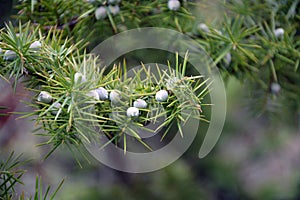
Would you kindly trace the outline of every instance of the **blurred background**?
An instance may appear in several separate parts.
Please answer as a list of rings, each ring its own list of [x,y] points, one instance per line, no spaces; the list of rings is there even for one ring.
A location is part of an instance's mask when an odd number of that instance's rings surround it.
[[[66,200],[88,199],[92,200],[105,199],[168,199],[172,200],[187,199],[219,199],[223,200],[248,199],[300,199],[300,178],[299,174],[300,160],[300,130],[298,126],[299,122],[289,122],[289,114],[284,105],[280,107],[280,116],[275,116],[280,120],[275,120],[266,115],[254,115],[251,98],[248,93],[252,85],[246,81],[242,82],[231,77],[226,79],[227,105],[227,114],[225,126],[217,144],[209,155],[202,159],[198,159],[198,152],[202,143],[203,133],[206,127],[200,128],[198,136],[185,154],[178,160],[167,167],[158,171],[144,174],[132,174],[116,171],[98,162],[91,157],[88,164],[79,154],[79,158],[82,162],[82,168],[77,164],[70,152],[60,148],[46,160],[42,160],[49,150],[47,146],[35,147],[42,140],[31,132],[37,127],[34,122],[27,119],[17,119],[19,115],[0,116],[0,159],[4,158],[13,150],[18,154],[22,153],[24,158],[32,160],[23,167],[27,171],[22,178],[24,185],[18,185],[17,192],[25,191],[26,196],[33,195],[35,188],[35,179],[37,174],[42,177],[43,185],[51,184],[54,189],[63,178],[65,181],[56,198]],[[11,85],[0,79],[0,104],[7,107],[6,112],[19,111],[27,111],[32,108],[27,107],[24,103],[32,94],[19,85],[15,94]],[[205,21],[220,20],[218,6],[213,0],[204,7],[200,7],[195,12],[208,17]],[[1,0],[0,4],[1,24],[13,11],[11,1]]]

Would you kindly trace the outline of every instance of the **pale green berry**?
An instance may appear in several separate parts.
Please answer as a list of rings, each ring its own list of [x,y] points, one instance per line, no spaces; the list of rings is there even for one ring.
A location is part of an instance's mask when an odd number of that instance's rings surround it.
[[[16,59],[17,56],[15,52],[11,50],[7,50],[4,54],[4,60],[11,61],[15,59]]]
[[[277,37],[278,38],[283,36],[285,31],[284,30],[283,28],[278,28],[274,30],[274,34],[276,38]]]
[[[94,99],[92,100],[97,100],[98,101],[99,100],[99,96],[97,91],[96,90],[92,90],[88,92],[87,91],[87,96],[91,97],[92,98]]]
[[[199,23],[197,27],[198,29],[199,30],[203,32],[208,33],[210,32],[210,31],[208,27],[205,23],[200,23],[200,25]]]
[[[169,0],[168,2],[168,6],[169,10],[176,11],[180,8],[180,4],[179,0]]]
[[[138,117],[139,115],[139,109],[135,107],[129,107],[126,112],[127,116],[130,117]]]
[[[225,60],[225,66],[228,67],[229,67],[230,64],[232,59],[231,57],[231,53],[230,52],[226,54],[224,58]]]
[[[46,103],[50,103],[52,101],[52,97],[49,93],[45,91],[41,91],[39,95],[38,96],[37,100],[40,102]]]
[[[278,83],[274,82],[272,83],[271,84],[270,89],[273,94],[279,94],[279,93],[281,89],[281,87]]]
[[[109,97],[110,101],[114,104],[116,104],[120,103],[121,100],[120,93],[118,90],[112,90],[109,95]]]
[[[168,98],[168,92],[165,90],[161,90],[157,92],[155,96],[156,100],[159,102],[163,102],[167,100]]]
[[[61,107],[62,106],[59,102],[55,102],[53,105],[51,112],[53,115],[57,115],[58,111]]]
[[[103,6],[99,7],[95,10],[95,17],[98,21],[99,20],[106,18],[107,16],[106,8]]]
[[[75,83],[80,83],[78,84],[83,83],[87,81],[85,76],[81,73],[80,72],[76,72],[74,76],[74,79]]]
[[[141,99],[138,99],[134,101],[133,105],[135,108],[139,108],[142,109],[147,107],[147,102],[145,100]]]
[[[109,6],[109,10],[112,15],[117,15],[120,11],[120,9],[118,5],[114,5],[116,6]]]
[[[40,49],[42,45],[40,41],[36,41],[32,43],[29,47],[31,49],[35,50],[39,50]]]
[[[110,97],[108,97],[108,92],[105,88],[101,87],[100,87],[97,89],[96,90],[99,96],[100,100],[106,100]]]

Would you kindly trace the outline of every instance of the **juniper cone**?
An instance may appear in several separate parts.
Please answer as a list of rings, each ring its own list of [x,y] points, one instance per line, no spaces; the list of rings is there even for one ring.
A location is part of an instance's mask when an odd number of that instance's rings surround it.
[[[51,111],[51,112],[53,115],[57,115],[58,111],[61,107],[62,106],[59,102],[55,102],[53,105],[53,107]]]
[[[203,32],[209,33],[210,31],[208,27],[205,23],[200,23],[200,25],[199,23],[197,27],[198,29],[199,30]]]
[[[228,67],[230,65],[232,57],[231,58],[231,53],[230,52],[226,54],[224,58],[225,60],[226,67]]]
[[[110,101],[114,104],[116,104],[120,103],[121,100],[120,93],[118,90],[112,90],[109,95],[109,97]]]
[[[81,73],[80,72],[76,72],[74,76],[74,79],[75,83],[83,83],[87,81],[86,77]]]
[[[147,102],[145,100],[141,99],[138,99],[134,101],[133,105],[134,107],[144,109],[142,108],[147,108]]]
[[[105,88],[101,87],[100,87],[97,89],[96,90],[99,96],[100,100],[107,100],[109,97],[108,92]]]
[[[106,8],[103,6],[100,7],[95,10],[95,17],[98,21],[99,20],[106,18],[107,16]]]
[[[113,15],[117,15],[120,11],[120,9],[118,5],[114,5],[116,6],[109,6],[108,8],[111,14]]]
[[[157,92],[155,96],[155,97],[158,102],[162,102],[167,101],[168,97],[168,92],[165,90],[161,90]]]
[[[11,61],[15,59],[16,59],[17,56],[15,52],[11,50],[7,50],[4,54],[4,60]]]
[[[49,93],[45,91],[41,91],[39,95],[38,96],[37,100],[40,102],[46,103],[50,103],[52,101],[52,97]]]
[[[92,90],[88,92],[87,95],[88,96],[94,99],[95,100],[99,100],[100,99],[98,94],[97,90]]]
[[[285,31],[284,30],[283,28],[278,28],[274,30],[274,35],[278,38],[283,36]]]
[[[40,41],[36,41],[32,43],[29,47],[30,49],[39,50],[40,49],[42,45]]]
[[[180,1],[178,0],[169,0],[168,2],[168,6],[169,10],[176,11],[180,8]]]
[[[127,116],[130,117],[138,117],[139,115],[139,109],[135,107],[129,107],[126,112]]]
[[[275,82],[271,83],[271,84],[270,88],[272,93],[275,94],[279,94],[279,93],[281,89],[281,87],[278,83]]]

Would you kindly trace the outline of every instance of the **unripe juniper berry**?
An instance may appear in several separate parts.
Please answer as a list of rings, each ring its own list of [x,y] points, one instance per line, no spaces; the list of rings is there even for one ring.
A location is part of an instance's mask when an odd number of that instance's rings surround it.
[[[103,6],[99,7],[95,10],[95,17],[98,21],[99,20],[106,18],[107,15],[106,8]]]
[[[117,15],[120,11],[120,9],[118,5],[114,5],[116,6],[109,6],[109,10],[112,15]]]
[[[139,109],[135,107],[130,107],[128,108],[126,113],[128,117],[138,117],[139,115]]]
[[[41,91],[39,95],[38,96],[37,100],[40,102],[45,103],[50,103],[52,101],[52,97],[49,93],[45,91]]]
[[[274,82],[272,83],[271,83],[270,87],[271,93],[275,94],[279,94],[279,93],[281,89],[281,87],[278,83]]]
[[[229,51],[225,56],[224,58],[225,62],[225,66],[228,67],[229,67],[230,64],[232,59],[231,54]]]
[[[100,87],[97,89],[96,90],[99,96],[100,100],[106,100],[110,97],[108,97],[108,92],[105,88],[101,87]]]
[[[87,95],[87,96],[91,97],[95,100],[99,100],[99,96],[97,91],[96,90],[92,90],[88,92]]]
[[[7,50],[4,54],[4,60],[11,61],[15,59],[16,59],[17,56],[15,52],[11,50]]]
[[[118,90],[112,90],[110,93],[109,98],[113,104],[117,104],[120,103],[121,100],[120,93]]]
[[[85,76],[81,73],[80,72],[76,72],[74,76],[74,79],[75,83],[80,83],[78,84],[83,83],[87,81]]]
[[[145,100],[141,99],[138,99],[134,101],[133,106],[137,108],[141,108],[142,109],[147,107],[147,104]]]
[[[200,25],[199,23],[197,27],[198,29],[199,30],[203,32],[209,33],[210,31],[208,27],[205,23],[200,23]]]
[[[159,102],[163,102],[167,100],[168,98],[168,92],[165,90],[161,90],[157,92],[155,96],[156,100]]]
[[[61,107],[61,104],[59,102],[55,102],[51,111],[51,112],[53,115],[57,115],[58,111]]]
[[[284,30],[283,28],[278,28],[274,30],[274,35],[278,38],[283,36],[285,31]]]
[[[35,50],[39,50],[40,49],[42,45],[40,41],[36,41],[32,43],[29,47],[31,49]]]
[[[180,8],[180,2],[177,0],[169,0],[168,2],[168,6],[169,10],[176,11]]]

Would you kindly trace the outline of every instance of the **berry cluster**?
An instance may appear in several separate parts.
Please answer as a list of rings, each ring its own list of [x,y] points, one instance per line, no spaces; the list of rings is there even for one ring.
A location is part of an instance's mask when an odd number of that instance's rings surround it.
[[[206,93],[207,87],[203,87],[203,80],[198,76],[189,77],[185,76],[187,60],[187,54],[182,65],[178,63],[179,55],[177,54],[174,69],[169,65],[168,70],[156,69],[158,73],[152,73],[150,67],[143,66],[140,70],[135,71],[136,77],[122,77],[127,74],[126,67],[115,66],[111,69],[100,66],[94,56],[86,54],[80,55],[76,54],[78,44],[68,46],[66,45],[58,46],[55,42],[59,37],[53,32],[42,38],[37,37],[38,28],[31,30],[29,24],[17,31],[12,27],[7,27],[7,32],[2,32],[1,51],[0,61],[3,66],[0,70],[2,77],[15,78],[15,85],[25,76],[26,87],[38,94],[29,105],[35,108],[31,113],[25,113],[25,116],[37,116],[37,123],[49,134],[45,136],[50,137],[49,142],[55,146],[63,143],[76,144],[86,141],[99,134],[99,130],[106,135],[119,135],[132,130],[130,125],[144,127],[151,123],[155,123],[160,116],[167,116],[166,120],[158,127],[169,127],[175,123],[181,131],[181,124],[191,117],[202,119],[200,101]],[[188,114],[181,112],[184,108],[192,112]],[[146,78],[141,81],[140,74],[146,74]],[[139,139],[138,132],[134,132],[135,138]],[[67,44],[70,40],[58,41]],[[17,43],[21,41],[22,45]]]
[[[121,0],[109,0],[108,2],[108,6],[106,5],[98,7],[95,11],[95,18],[98,20],[104,19],[109,15],[107,14],[116,15],[120,12],[119,2],[120,4]]]
[[[202,97],[196,95],[197,90],[192,87],[199,89],[201,82],[198,77],[182,77],[173,71],[161,71],[162,77],[157,77],[153,78],[150,74],[144,81],[137,78],[127,78],[122,81],[122,78],[117,76],[120,74],[126,74],[126,72],[121,72],[121,68],[115,67],[106,74],[97,74],[91,78],[92,71],[80,69],[71,77],[73,85],[70,93],[66,94],[62,97],[60,93],[56,93],[50,94],[52,91],[41,91],[37,97],[37,101],[42,113],[49,112],[47,119],[51,118],[54,119],[53,123],[57,123],[55,119],[60,119],[67,116],[67,119],[73,118],[77,118],[77,125],[80,120],[89,120],[97,123],[92,125],[97,127],[96,130],[100,130],[107,135],[113,136],[128,131],[129,127],[128,123],[135,126],[144,126],[150,123],[155,123],[157,117],[162,116],[166,116],[168,120],[163,122],[163,126],[169,127],[175,121],[178,127],[190,117],[201,118],[201,101]],[[66,109],[72,107],[72,104],[77,105],[73,112],[74,116],[70,116],[71,113]],[[182,107],[192,112],[186,117],[181,111]],[[139,74],[150,69],[143,68],[136,74]],[[154,79],[159,81],[159,83],[149,82]],[[93,105],[93,110],[87,110],[91,105]],[[63,88],[59,91],[65,91],[69,89]],[[93,84],[95,79],[97,76],[96,84]],[[86,71],[86,74],[79,71]],[[79,112],[75,116],[74,112]],[[82,115],[82,119],[77,117]],[[197,79],[197,85],[194,84]],[[73,97],[71,102],[70,96]]]
[[[29,25],[23,30],[19,30],[18,34],[8,26],[9,34],[3,32],[2,36],[4,40],[1,44],[1,50],[5,67],[0,70],[3,77],[7,76],[16,75],[16,82],[23,76],[30,76],[28,80],[28,86],[33,87],[32,90],[38,92],[36,99],[36,103],[32,105],[38,109],[34,112],[38,116],[38,122],[57,124],[51,131],[56,132],[58,127],[65,126],[67,131],[62,134],[76,136],[78,131],[74,122],[76,117],[81,117],[75,121],[86,120],[81,116],[86,116],[88,111],[84,108],[95,106],[98,118],[96,121],[101,125],[114,124],[117,131],[118,129],[116,119],[110,117],[112,112],[117,111],[137,123],[151,121],[156,117],[148,114],[162,105],[166,111],[156,112],[156,115],[165,115],[171,118],[164,125],[168,126],[174,120],[184,121],[184,117],[180,114],[180,105],[185,104],[196,111],[199,111],[201,97],[194,94],[198,91],[192,89],[202,82],[198,80],[196,85],[192,85],[197,77],[186,78],[182,73],[186,67],[186,61],[183,66],[176,62],[175,71],[171,71],[171,66],[169,66],[169,71],[159,71],[159,78],[152,74],[147,75],[145,80],[140,80],[138,75],[134,78],[129,78],[125,79],[119,76],[127,73],[119,67],[114,67],[110,71],[97,65],[96,59],[89,55],[84,55],[76,59],[72,53],[76,51],[76,47],[72,46],[68,48],[64,46],[58,47],[52,42],[56,39],[48,36],[44,39],[36,39],[34,34],[39,30],[30,30]],[[23,41],[24,45],[19,48],[14,48],[17,44],[11,43],[10,34]],[[145,65],[137,74],[147,72]],[[31,73],[23,74],[19,72],[29,71]],[[159,81],[154,84],[153,80]],[[6,49],[4,54],[2,49]],[[57,35],[50,34],[53,37]]]

